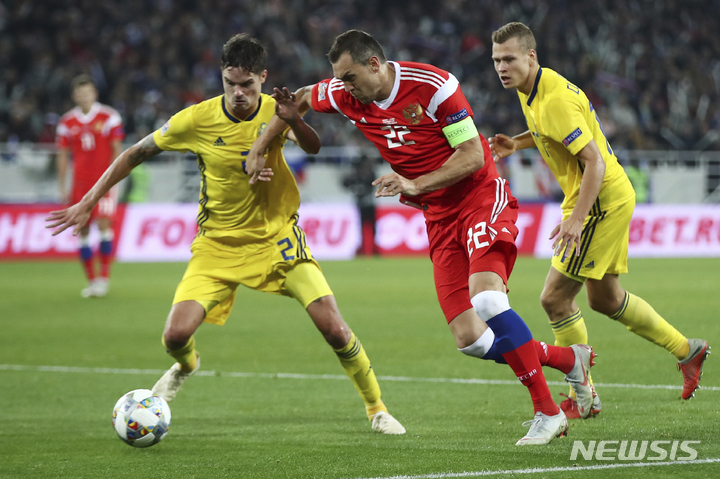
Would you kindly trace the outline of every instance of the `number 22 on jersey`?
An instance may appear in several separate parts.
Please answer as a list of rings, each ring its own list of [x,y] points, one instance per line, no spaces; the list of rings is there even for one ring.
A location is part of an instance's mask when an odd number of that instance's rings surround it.
[[[389,132],[383,136],[387,138],[388,148],[396,148],[407,145],[414,145],[416,141],[410,140],[406,140],[404,137],[410,133],[409,127],[405,126],[396,125],[396,126],[389,125],[379,128],[382,130],[386,130]]]

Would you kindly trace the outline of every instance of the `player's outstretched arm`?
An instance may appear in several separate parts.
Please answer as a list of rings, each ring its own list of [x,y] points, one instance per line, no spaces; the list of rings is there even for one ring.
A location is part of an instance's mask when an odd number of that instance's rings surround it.
[[[320,150],[321,142],[319,137],[313,128],[304,121],[299,109],[301,104],[304,110],[303,115],[309,108],[306,102],[301,103],[298,99],[298,97],[305,99],[310,97],[312,87],[310,87],[310,92],[306,92],[304,88],[292,94],[285,86],[281,89],[275,87],[272,96],[276,101],[275,111],[277,116],[283,120],[291,129],[288,138],[297,143],[306,153],[315,154]]]
[[[68,208],[51,212],[46,219],[46,228],[55,228],[52,234],[56,235],[74,225],[73,234],[78,235],[81,228],[87,224],[92,210],[99,200],[115,185],[129,174],[133,168],[149,158],[163,151],[155,144],[152,133],[134,145],[120,154],[80,202]]]
[[[258,180],[265,181],[270,181],[269,177],[261,174],[265,169],[265,153],[273,139],[283,132],[288,125],[276,114],[270,121],[264,131],[255,141],[246,159],[246,171],[250,178],[250,185],[255,184]],[[311,96],[312,86],[307,86],[300,89],[294,94],[299,116],[303,115],[311,108]]]
[[[535,147],[530,131],[529,130],[521,134],[511,137],[500,133],[488,139],[489,144],[495,161],[509,156],[518,150]]]

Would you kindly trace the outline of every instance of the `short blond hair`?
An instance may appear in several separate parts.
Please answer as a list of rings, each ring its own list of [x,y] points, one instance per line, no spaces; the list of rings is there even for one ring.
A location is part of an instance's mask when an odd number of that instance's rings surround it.
[[[536,40],[530,28],[519,22],[512,22],[503,26],[496,31],[492,33],[492,43],[501,44],[513,38],[517,38],[520,46],[527,50],[536,50]]]

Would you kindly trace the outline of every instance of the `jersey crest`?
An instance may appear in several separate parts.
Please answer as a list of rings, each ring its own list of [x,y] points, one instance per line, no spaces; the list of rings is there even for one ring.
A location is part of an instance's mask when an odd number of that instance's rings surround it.
[[[412,103],[403,109],[403,114],[406,120],[410,122],[415,125],[420,123],[423,120],[424,116],[422,107],[417,103]]]
[[[257,132],[257,137],[259,137],[267,127],[267,123],[266,122],[262,122],[259,126]]]

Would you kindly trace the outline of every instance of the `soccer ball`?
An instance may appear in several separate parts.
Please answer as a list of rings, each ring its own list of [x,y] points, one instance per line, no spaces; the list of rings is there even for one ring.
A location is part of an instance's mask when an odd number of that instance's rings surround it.
[[[166,436],[171,424],[171,413],[168,403],[161,397],[146,389],[136,389],[122,396],[117,402],[113,410],[112,424],[120,439],[131,446],[141,448],[148,447],[158,443]]]

